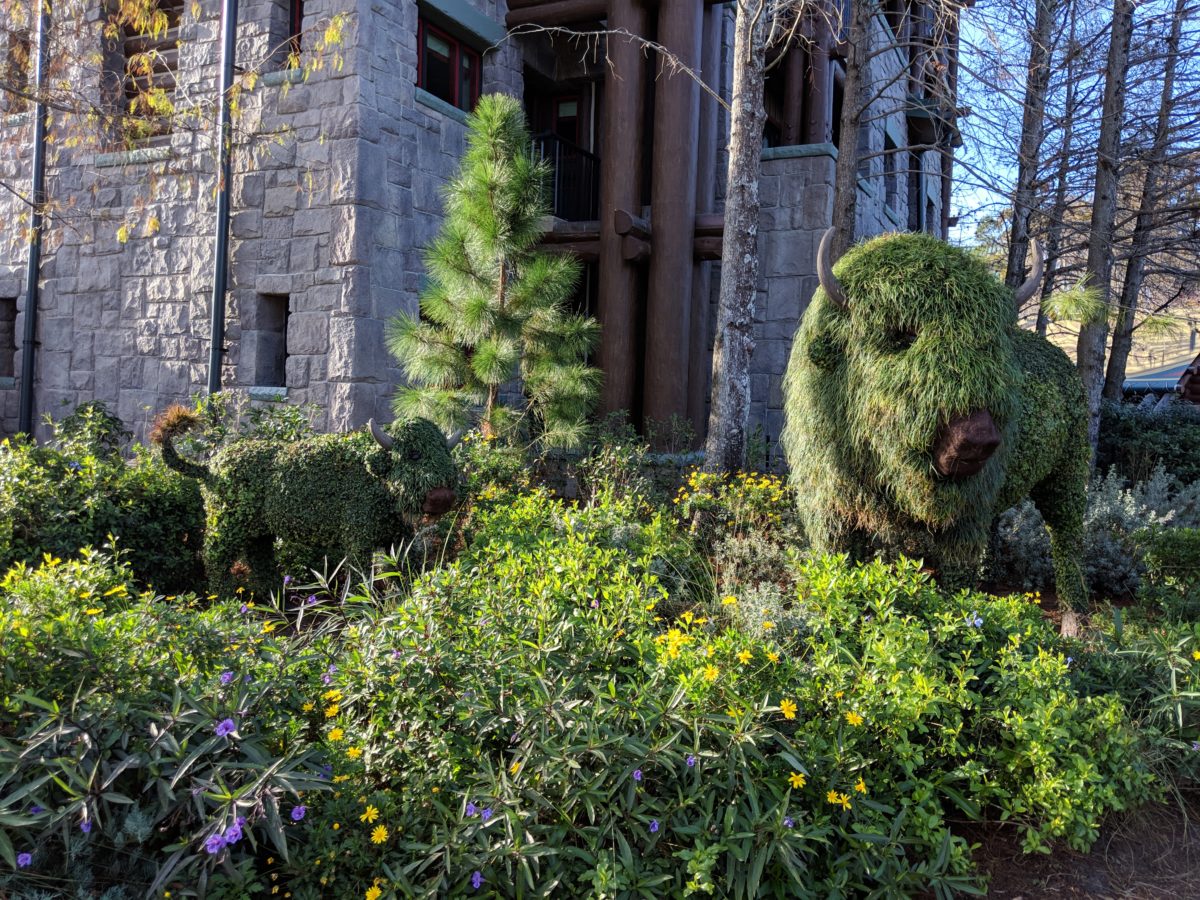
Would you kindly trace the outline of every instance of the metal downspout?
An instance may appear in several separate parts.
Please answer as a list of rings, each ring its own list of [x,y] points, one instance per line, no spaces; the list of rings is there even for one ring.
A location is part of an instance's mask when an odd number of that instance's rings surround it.
[[[211,338],[207,390],[210,395],[220,391],[222,358],[224,351],[225,319],[225,300],[228,271],[228,248],[230,205],[232,134],[230,91],[233,85],[238,6],[237,0],[223,0],[221,21],[222,29],[219,129],[219,183],[218,187],[214,275],[211,302]]]
[[[48,32],[50,25],[49,3],[40,3],[37,31],[37,57],[35,77],[37,99],[34,109],[35,120],[33,153],[31,234],[27,265],[19,406],[19,431],[32,436],[33,430],[34,383],[39,277],[45,195],[45,146],[47,113],[44,96],[48,65]]]

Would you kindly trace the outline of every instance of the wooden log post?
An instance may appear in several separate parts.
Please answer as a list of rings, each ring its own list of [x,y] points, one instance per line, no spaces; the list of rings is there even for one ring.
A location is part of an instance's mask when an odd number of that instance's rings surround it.
[[[694,267],[690,329],[688,390],[688,415],[698,446],[702,446],[707,428],[709,384],[711,372],[711,354],[709,341],[712,280],[712,262],[701,262]],[[717,147],[725,142],[719,133],[719,109],[716,100],[705,91],[700,96],[696,185],[697,194],[696,207],[702,213],[712,213],[715,207]],[[722,26],[725,16],[724,8],[710,6],[705,9],[701,65],[700,75],[711,89],[719,91],[721,75]],[[719,240],[718,255],[713,257],[694,252],[696,260],[719,259]]]
[[[645,381],[643,400],[643,419],[664,425],[674,417],[688,416],[688,392],[691,306],[700,88],[691,75],[673,70],[671,60],[660,57],[656,82],[652,157],[651,212],[652,242],[646,324]],[[704,0],[660,0],[658,20],[658,41],[679,61],[693,70],[700,69]]]
[[[616,230],[616,214],[620,211],[642,211],[642,152],[646,64],[640,43],[612,34],[607,42],[608,64],[606,68],[600,160],[599,246],[597,315],[602,331],[596,360],[604,375],[600,404],[602,414],[625,410],[634,416],[638,378],[638,306],[639,278],[635,261],[624,258],[623,235]],[[622,29],[634,35],[646,35],[648,14],[637,0],[609,0],[608,28]]]
[[[805,56],[808,64],[807,78],[811,84],[804,106],[800,142],[804,144],[827,143],[832,141],[832,100],[833,90],[830,51],[831,36],[828,27],[820,15],[814,17],[812,27],[814,31],[809,51]]]

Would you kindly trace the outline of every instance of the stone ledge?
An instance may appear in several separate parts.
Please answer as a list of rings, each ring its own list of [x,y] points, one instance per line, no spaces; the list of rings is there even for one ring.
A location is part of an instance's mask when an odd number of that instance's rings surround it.
[[[870,184],[868,179],[861,176],[859,176],[857,180],[857,188],[872,199],[876,199],[876,189],[874,185]]]
[[[287,273],[289,274],[263,274],[256,277],[254,283],[254,290],[256,294],[276,295],[290,295],[296,293],[300,287],[301,274]]]
[[[305,81],[305,74],[303,68],[291,68],[277,70],[265,73],[257,80],[264,86],[278,86],[287,83],[301,83]]]
[[[838,155],[836,146],[831,143],[818,143],[816,144],[793,145],[767,148],[762,151],[760,158],[764,161],[779,159],[786,159],[824,156],[836,160]]]
[[[143,164],[163,161],[171,158],[173,154],[170,147],[148,147],[116,152],[96,154],[92,164],[97,168],[113,167]]]
[[[14,376],[0,376],[0,390],[15,389],[16,385],[16,380]]]
[[[285,387],[270,387],[260,386],[258,387],[249,387],[247,391],[249,399],[253,401],[276,402],[286,401],[288,396],[288,389]]]
[[[883,211],[886,217],[898,228],[902,227],[901,216],[889,206],[885,202],[883,206]]]
[[[490,17],[481,12],[465,0],[420,0],[418,7],[424,14],[433,13],[429,17],[436,23],[447,27],[479,45],[477,49],[491,48],[498,45],[506,39],[507,35],[506,29]]]
[[[446,116],[466,126],[468,114],[464,111],[420,88],[415,88],[417,102]]]

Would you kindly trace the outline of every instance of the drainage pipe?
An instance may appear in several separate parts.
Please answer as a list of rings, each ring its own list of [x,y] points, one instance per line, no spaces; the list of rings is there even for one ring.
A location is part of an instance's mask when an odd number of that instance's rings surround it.
[[[36,92],[31,203],[32,207],[30,241],[27,264],[18,429],[31,437],[33,433],[34,382],[39,278],[45,196],[45,160],[46,118],[45,89],[48,65],[48,32],[50,25],[49,3],[39,3],[40,10],[37,28],[37,55],[35,75]]]
[[[211,304],[211,340],[207,390],[210,395],[220,391],[222,358],[224,351],[226,289],[228,273],[228,245],[230,212],[232,131],[230,93],[233,85],[238,5],[237,0],[223,0],[221,20],[222,28],[219,128],[219,163],[214,271]]]

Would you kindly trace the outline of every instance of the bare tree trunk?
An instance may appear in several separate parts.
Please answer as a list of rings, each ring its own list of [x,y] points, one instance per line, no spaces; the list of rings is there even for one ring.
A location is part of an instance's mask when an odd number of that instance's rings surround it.
[[[1165,51],[1163,83],[1154,139],[1147,164],[1116,321],[1103,392],[1105,398],[1116,401],[1121,399],[1134,328],[1135,316],[1144,275],[1145,263],[1155,223],[1154,216],[1160,172],[1164,162],[1169,141],[1171,120],[1175,102],[1174,90],[1176,66],[1187,0],[1176,0],[1174,15]]]
[[[1045,112],[1050,73],[1050,40],[1057,4],[1056,0],[1038,0],[1034,29],[1030,37],[1030,44],[1020,146],[1018,153],[1018,169],[1013,201],[1013,215],[1005,280],[1006,284],[1015,289],[1025,280],[1025,262],[1030,240],[1029,227],[1035,201],[1035,188],[1039,167],[1041,146],[1044,134]]]
[[[1118,171],[1121,126],[1123,117],[1129,50],[1133,24],[1135,0],[1114,0],[1113,15],[1097,154],[1097,163],[1085,279],[1089,285],[1098,291],[1105,311],[1098,320],[1081,324],[1077,347],[1077,366],[1084,384],[1088,407],[1088,437],[1094,454],[1098,439],[1101,396],[1105,373],[1104,368],[1108,329],[1107,309],[1110,301],[1110,282],[1113,257],[1112,242],[1117,203]]]
[[[734,471],[744,466],[750,406],[750,360],[753,349],[753,317],[759,267],[757,239],[760,209],[759,186],[763,134],[766,118],[764,98],[766,44],[772,23],[765,0],[738,0],[736,13],[730,135],[719,302],[713,356],[711,405],[704,468],[709,471]]]
[[[856,234],[856,224],[858,169],[857,135],[863,109],[865,89],[869,83],[870,39],[871,17],[877,6],[874,0],[851,0],[851,19],[847,35],[848,49],[839,134],[840,138],[835,173],[833,216],[834,237],[832,243],[832,255],[835,260],[853,245]]]

